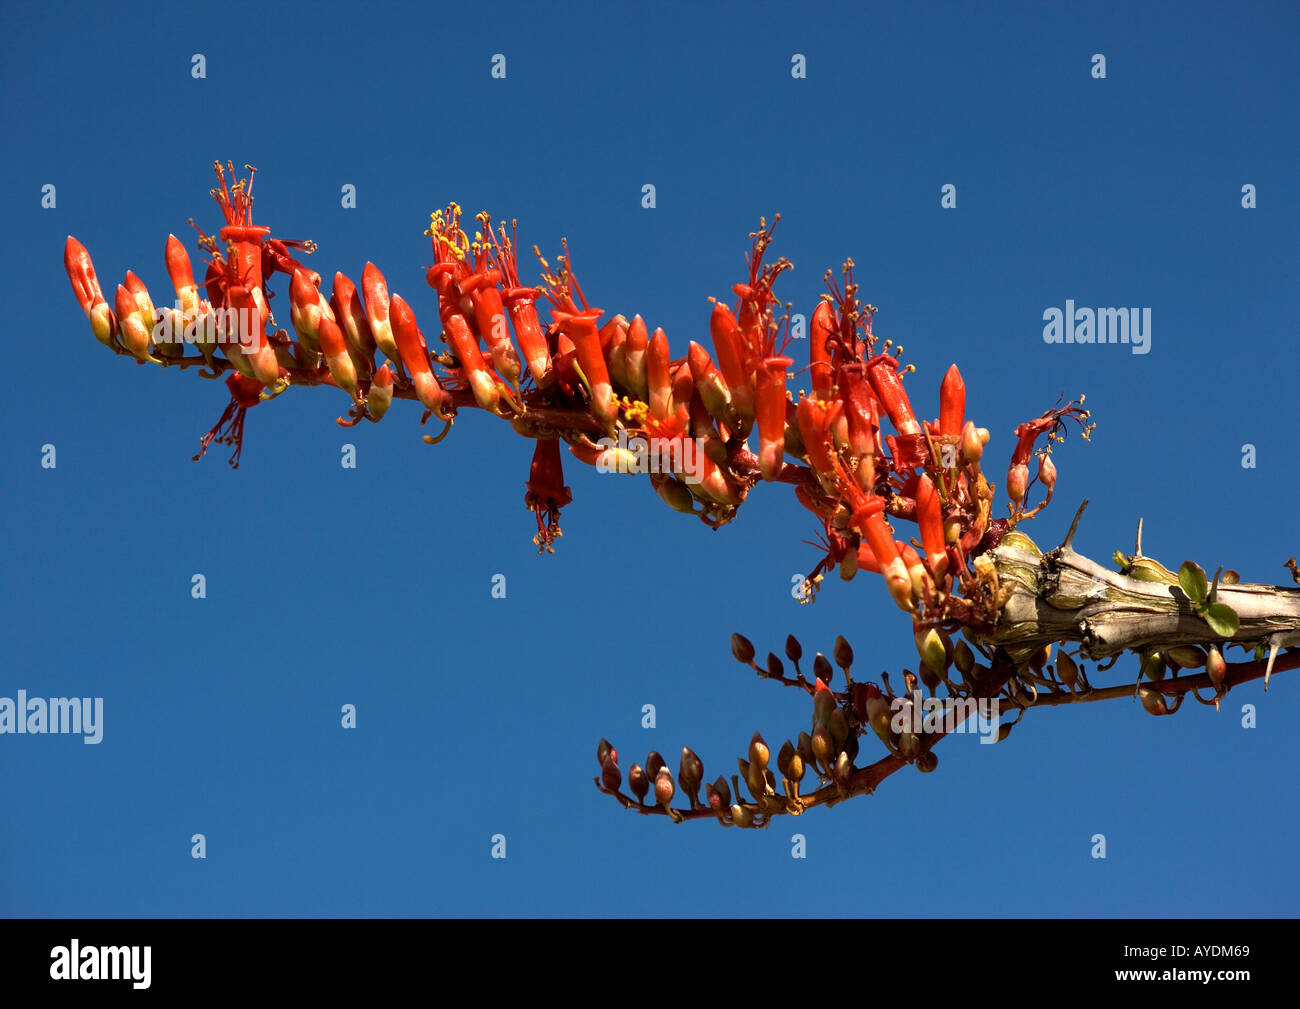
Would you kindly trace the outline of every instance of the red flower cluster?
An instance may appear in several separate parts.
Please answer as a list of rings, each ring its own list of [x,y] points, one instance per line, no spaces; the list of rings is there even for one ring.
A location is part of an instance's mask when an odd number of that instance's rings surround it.
[[[425,277],[437,297],[441,349],[432,349],[410,303],[393,293],[375,264],[365,264],[360,288],[337,272],[327,299],[319,276],[291,255],[315,250],[313,243],[272,239],[269,227],[252,224],[252,174],[242,181],[216,163],[220,186],[212,192],[227,222],[214,239],[200,230],[198,244],[207,255],[204,282],[196,286],[188,254],[170,235],[164,259],[176,293],[176,308],[157,310],[142,282],[129,271],[110,308],[85,248],[69,236],[64,264],[96,338],[116,352],[163,366],[201,365],[207,378],[226,372],[232,400],[199,451],[215,440],[234,445],[237,465],[246,409],[298,385],[334,385],[352,400],[344,425],[383,419],[394,397],[416,400],[448,429],[461,408],[492,412],[537,442],[524,501],[536,515],[538,548],[549,550],[559,534],[559,512],[573,498],[563,476],[560,443],[586,465],[635,470],[636,453],[610,446],[612,435],[659,440],[676,465],[650,475],[656,490],[672,507],[718,525],[728,522],[758,481],[788,483],[818,522],[824,556],[805,585],[810,595],[832,567],[848,580],[861,568],[882,575],[892,599],[923,626],[978,625],[996,616],[994,588],[976,560],[1008,527],[1046,505],[1056,478],[1048,452],[1069,417],[1082,422],[1088,412],[1072,402],[1020,427],[1009,473],[1010,518],[991,518],[993,491],[980,468],[989,433],[965,418],[965,385],[955,364],[940,384],[937,419],[919,420],[905,389],[900,347],[878,342],[871,329],[875,308],[858,300],[852,262],[845,264],[842,284],[832,280],[808,323],[808,391],[791,395],[791,307],[778,304],[772,286],[790,262],[764,263],[776,221],[751,235],[747,278],[733,287],[734,302],[715,301],[708,328],[713,351],[694,341],[683,358],[672,358],[666,334],[643,321],[591,307],[575,275],[567,245],[554,267],[540,256],[541,284],[521,283],[515,233],[480,213],[471,239],[455,203],[431,215],[433,262]],[[292,334],[276,327],[269,283],[277,272],[288,276]],[[1027,512],[1028,464],[1036,454],[1046,498]],[[889,519],[915,522],[920,541],[900,541]],[[688,472],[689,440],[701,449]]]

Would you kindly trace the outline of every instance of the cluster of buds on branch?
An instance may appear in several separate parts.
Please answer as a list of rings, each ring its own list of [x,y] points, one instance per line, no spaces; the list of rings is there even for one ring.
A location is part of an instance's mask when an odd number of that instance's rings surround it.
[[[1300,643],[1300,616],[1278,592],[1259,586],[1231,586],[1250,613],[1217,597],[1228,585],[1178,577],[1173,630],[1116,637],[1092,604],[1115,599],[1085,587],[1050,604],[1063,619],[1050,627],[1038,602],[1060,589],[1077,557],[1069,542],[1044,555],[1016,528],[1051,502],[1058,475],[1051,451],[1073,421],[1087,439],[1093,427],[1079,397],[1018,426],[1006,475],[1007,515],[994,517],[994,491],[983,470],[991,433],[965,416],[966,384],[954,363],[941,378],[934,419],[919,415],[905,386],[902,348],[872,332],[876,308],[859,300],[852,261],[832,275],[808,323],[808,358],[798,368],[792,356],[792,305],[778,302],[773,287],[790,261],[767,261],[777,218],[752,233],[746,274],[726,299],[713,299],[706,343],[691,341],[684,356],[673,357],[664,329],[592,306],[577,278],[567,243],[553,265],[538,252],[540,284],[521,281],[516,230],[479,213],[470,235],[454,202],[430,216],[432,262],[424,277],[437,298],[438,342],[428,340],[411,301],[391,292],[381,269],[367,261],[358,287],[340,271],[327,298],[319,276],[292,256],[316,251],[312,242],[280,240],[252,220],[252,182],[217,162],[214,196],[226,220],[214,239],[196,227],[207,268],[200,286],[180,240],[169,235],[164,258],[177,307],[157,309],[142,281],[128,271],[110,306],[85,248],[69,236],[64,265],[96,339],[121,355],[225,379],[231,396],[217,424],[202,439],[198,459],[214,441],[235,447],[230,464],[238,466],[247,410],[298,386],[333,386],[349,398],[341,425],[383,421],[394,399],[414,400],[443,426],[430,445],[446,437],[461,409],[483,409],[535,443],[523,503],[535,515],[538,552],[554,550],[561,509],[571,502],[560,451],[603,472],[645,473],[665,503],[716,528],[730,521],[758,483],[787,484],[813,519],[819,558],[802,587],[809,602],[831,570],[847,581],[863,571],[880,576],[893,602],[908,615],[921,659],[919,675],[904,670],[905,692],[850,679],[851,649],[840,639],[834,653],[847,682],[834,691],[830,663],[819,655],[812,681],[800,672],[797,642],[786,646],[797,676],[788,679],[775,655],[758,674],[805,690],[813,699],[813,727],[779,749],[775,773],[763,738],[755,736],[732,787],[719,777],[699,800],[700,759],[687,749],[675,781],[657,753],[628,771],[634,800],[623,795],[616,751],[602,742],[600,786],[627,804],[682,819],[706,815],[743,827],[871,790],[884,775],[909,764],[932,771],[937,733],[900,731],[882,723],[883,710],[909,705],[917,683],[955,699],[1003,699],[1017,708],[1100,697],[1064,650],[1047,666],[1051,642],[1074,642],[1083,654],[1101,657],[1132,649],[1150,666],[1189,668],[1192,646],[1219,698],[1241,673],[1226,664],[1217,645],[1228,641],[1270,651]],[[1150,600],[1127,586],[1154,570],[1138,555],[1120,559],[1126,601],[1164,614],[1172,597]],[[1186,691],[1178,676],[1139,688],[1146,709],[1162,715]],[[280,272],[288,278],[291,332],[277,327],[269,283]],[[888,750],[886,758],[860,769],[858,737],[870,728]],[[753,665],[752,645],[735,639],[736,658]],[[679,788],[690,801],[684,810],[670,805]],[[658,466],[644,466],[647,445],[655,446]],[[810,769],[820,782],[810,793],[802,783]],[[790,388],[803,375],[808,389]]]

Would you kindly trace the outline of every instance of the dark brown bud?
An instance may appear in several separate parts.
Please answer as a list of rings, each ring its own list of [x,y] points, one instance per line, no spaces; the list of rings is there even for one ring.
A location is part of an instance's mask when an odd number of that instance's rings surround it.
[[[650,780],[645,771],[640,765],[635,763],[629,768],[628,780],[630,789],[639,802],[643,802],[650,789]]]
[[[844,744],[843,750],[849,757],[850,761],[856,761],[860,748],[859,739],[856,733],[851,732]]]
[[[653,750],[648,753],[645,766],[646,774],[652,782],[656,780],[659,772],[666,764],[664,758],[656,751]]]
[[[693,807],[698,801],[698,792],[703,779],[703,765],[699,757],[688,747],[683,747],[677,781]]]
[[[731,647],[733,656],[737,661],[747,664],[753,660],[755,653],[753,645],[746,637],[738,633],[733,633],[731,637]]]
[[[842,635],[837,637],[834,646],[833,653],[834,659],[836,664],[847,671],[852,665],[854,658],[853,649]]]
[[[826,723],[835,749],[839,750],[843,748],[850,732],[847,718],[842,708],[835,707]]]
[[[832,679],[833,673],[833,668],[830,661],[820,652],[815,655],[813,666],[813,670],[816,677],[829,685]]]
[[[792,635],[788,635],[785,645],[785,654],[791,661],[797,663],[802,656],[802,649],[798,640]]]
[[[940,676],[926,664],[922,663],[920,667],[920,679],[933,696],[942,680]]]
[[[602,768],[602,784],[609,792],[617,792],[621,786],[622,782],[622,775],[616,763],[612,760],[607,760]]]
[[[938,759],[936,754],[931,749],[920,754],[916,759],[914,766],[922,773],[932,773],[937,767]]]
[[[782,663],[775,653],[769,652],[767,659],[767,672],[769,676],[776,677],[784,677],[784,667]]]
[[[796,753],[793,743],[787,739],[782,745],[778,753],[777,760],[777,764],[778,770],[783,777],[789,777],[789,773],[790,759],[796,755]]]
[[[603,737],[599,740],[597,752],[598,766],[603,767],[612,754],[616,763],[617,760],[617,753],[613,746]]]
[[[813,762],[813,757],[811,736],[806,731],[801,731],[797,739],[796,748],[797,753],[802,759],[805,764],[809,764]]]
[[[732,796],[730,787],[724,776],[719,775],[712,787],[721,800],[724,808],[731,806]]]

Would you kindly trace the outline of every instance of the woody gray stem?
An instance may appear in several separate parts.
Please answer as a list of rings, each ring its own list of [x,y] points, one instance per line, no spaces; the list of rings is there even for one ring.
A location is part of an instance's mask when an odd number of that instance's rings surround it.
[[[1078,642],[1092,659],[1104,659],[1128,650],[1235,641],[1283,648],[1300,644],[1300,588],[1252,584],[1218,585],[1218,601],[1227,604],[1238,614],[1239,630],[1228,639],[1215,633],[1176,582],[1142,580],[1110,570],[1065,545],[1040,556],[1017,546],[1001,546],[992,553],[1004,602],[992,644],[1002,647],[1015,662],[1023,662],[1050,642]]]

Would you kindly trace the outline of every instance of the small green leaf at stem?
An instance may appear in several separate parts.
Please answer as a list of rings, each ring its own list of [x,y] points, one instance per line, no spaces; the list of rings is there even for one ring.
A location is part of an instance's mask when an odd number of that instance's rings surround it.
[[[1207,597],[1207,579],[1205,571],[1197,564],[1191,561],[1184,561],[1179,570],[1178,575],[1179,584],[1190,599],[1195,603],[1204,603]]]
[[[1213,603],[1208,606],[1203,614],[1204,618],[1218,637],[1229,638],[1236,634],[1239,628],[1239,619],[1235,611],[1228,605],[1224,603]]]

